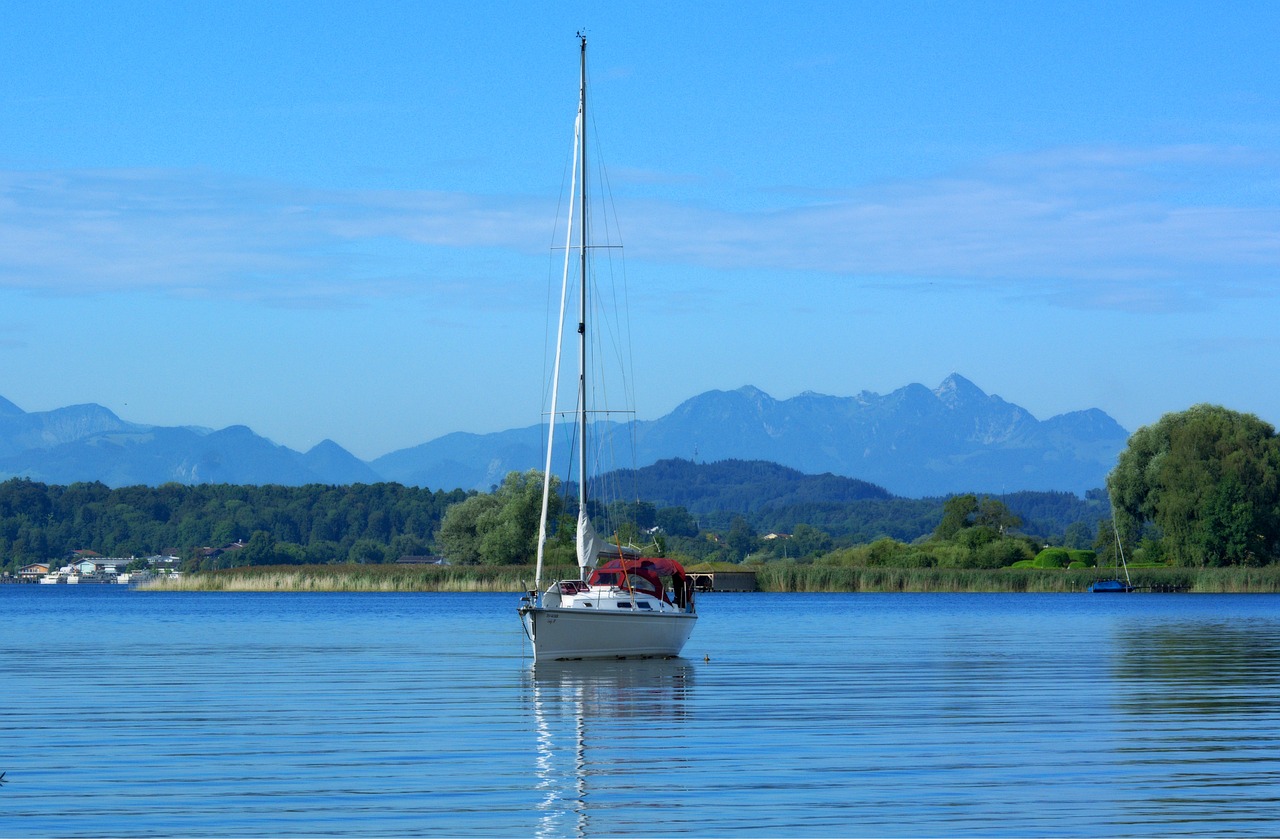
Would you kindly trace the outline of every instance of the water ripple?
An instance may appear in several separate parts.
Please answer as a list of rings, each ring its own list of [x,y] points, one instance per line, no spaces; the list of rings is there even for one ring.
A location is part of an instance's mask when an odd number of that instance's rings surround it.
[[[1280,611],[1275,597],[983,595],[719,595],[707,597],[686,660],[531,665],[508,597],[500,595],[353,595],[149,594],[0,586],[0,666],[11,701],[2,708],[0,834],[7,836],[510,836],[1131,836],[1275,836],[1280,769]],[[32,644],[37,627],[56,627],[57,642]]]

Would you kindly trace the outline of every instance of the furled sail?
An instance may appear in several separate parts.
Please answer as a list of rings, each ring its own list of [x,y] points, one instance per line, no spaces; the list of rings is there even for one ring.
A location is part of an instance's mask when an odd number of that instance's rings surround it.
[[[596,567],[598,557],[601,551],[607,549],[607,543],[598,536],[585,510],[580,509],[579,513],[577,537],[577,550],[578,564],[585,579],[589,571]]]

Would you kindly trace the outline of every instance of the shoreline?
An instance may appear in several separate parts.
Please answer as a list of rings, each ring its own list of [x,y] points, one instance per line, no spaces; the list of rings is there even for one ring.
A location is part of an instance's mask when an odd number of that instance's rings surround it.
[[[158,579],[136,586],[136,591],[420,593],[439,592],[456,593],[481,592],[518,594],[528,590],[533,578],[533,568],[521,566],[488,567],[476,566],[428,567],[335,565],[327,566],[276,566],[241,568],[185,575],[177,579]],[[1053,570],[1020,568],[966,569],[808,566],[781,564],[741,568],[755,573],[760,593],[1085,593],[1090,582],[1115,577],[1102,569]],[[1280,594],[1280,565],[1254,568],[1131,568],[1132,581],[1142,594],[1175,590],[1195,594]],[[576,569],[550,568],[544,575],[547,580],[574,576]]]

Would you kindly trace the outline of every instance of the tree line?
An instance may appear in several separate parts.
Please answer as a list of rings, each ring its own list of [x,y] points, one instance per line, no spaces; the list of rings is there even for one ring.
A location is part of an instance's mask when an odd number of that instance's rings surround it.
[[[434,491],[391,483],[344,486],[312,485],[300,487],[174,484],[112,488],[98,482],[57,486],[19,478],[0,483],[0,566],[11,572],[30,562],[63,560],[74,550],[89,549],[106,556],[138,556],[175,551],[189,570],[251,565],[391,562],[403,555],[442,554],[457,564],[522,564],[533,560],[540,505],[541,474],[513,473],[492,493]],[[660,549],[693,561],[742,561],[748,557],[797,559],[886,537],[910,542],[930,533],[943,515],[944,499],[901,499],[874,492],[864,499],[837,501],[816,499],[813,487],[838,482],[824,475],[801,491],[784,486],[779,500],[762,502],[761,474],[775,474],[784,484],[796,477],[758,464],[737,462],[715,468],[712,483],[736,480],[746,468],[754,473],[752,498],[745,513],[710,509],[704,497],[698,511],[641,501],[590,504],[599,530],[638,543],[661,542]],[[1042,533],[1080,525],[1091,534],[1095,525],[1079,522],[1097,511],[1070,493],[1029,493],[1008,495],[1011,506],[1024,505],[1041,517]],[[576,502],[557,493],[551,502],[550,559],[572,565]],[[243,545],[220,555],[216,549],[237,541]],[[720,489],[707,489],[711,496],[724,497]],[[787,539],[767,539],[770,534],[786,534]]]
[[[1064,527],[1049,531],[1029,527],[1012,505],[994,497],[965,494],[945,499],[870,498],[843,504],[807,502],[774,508],[766,504],[750,514],[723,512],[695,515],[683,507],[661,507],[646,501],[590,502],[588,512],[597,531],[611,542],[636,546],[658,555],[676,558],[687,564],[710,562],[826,561],[840,563],[866,560],[866,546],[874,546],[873,563],[896,561],[910,567],[936,566],[994,568],[1034,559],[1046,540],[1073,548],[1087,548],[1103,533],[1111,532],[1093,521],[1105,506],[1096,498],[1084,501],[1068,493],[1019,493],[1009,498],[1052,520],[1054,510],[1070,519]],[[533,471],[511,473],[492,493],[472,496],[447,510],[436,539],[439,551],[458,565],[523,565],[536,555],[541,517],[542,473]],[[545,559],[551,565],[574,566],[577,499],[556,493],[550,498]]]
[[[449,506],[468,497],[464,491],[442,492],[390,483],[345,486],[309,485],[301,487],[170,483],[157,487],[135,486],[112,489],[99,482],[60,486],[13,478],[0,484],[0,556],[9,572],[28,563],[66,558],[74,550],[88,549],[109,557],[145,556],[175,549],[188,569],[208,569],[245,564],[301,564],[393,561],[400,556],[430,553],[432,536]],[[204,548],[215,549],[239,541],[244,548],[209,557]]]

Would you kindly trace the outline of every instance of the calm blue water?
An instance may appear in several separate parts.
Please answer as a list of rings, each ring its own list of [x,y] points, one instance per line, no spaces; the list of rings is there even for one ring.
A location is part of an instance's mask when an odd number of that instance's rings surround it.
[[[512,595],[170,594],[129,592],[122,587],[0,586],[0,772],[0,836],[758,835],[763,836],[1280,836],[1280,597],[1181,595],[712,595],[700,599],[702,617],[682,661],[530,666]]]

